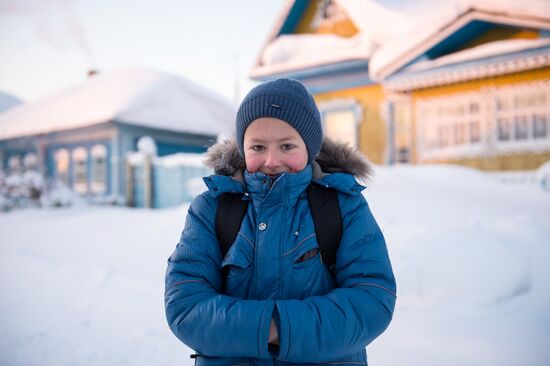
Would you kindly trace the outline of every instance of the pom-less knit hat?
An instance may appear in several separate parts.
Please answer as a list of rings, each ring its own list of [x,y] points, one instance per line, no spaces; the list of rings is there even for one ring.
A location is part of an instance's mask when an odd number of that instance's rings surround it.
[[[304,141],[308,151],[308,161],[312,162],[319,152],[322,140],[322,130],[319,111],[312,96],[300,82],[291,79],[283,78],[262,83],[251,90],[246,96],[238,109],[236,123],[236,141],[240,153],[244,158],[243,142],[245,130],[254,120],[264,117],[271,117],[285,121],[298,131]]]

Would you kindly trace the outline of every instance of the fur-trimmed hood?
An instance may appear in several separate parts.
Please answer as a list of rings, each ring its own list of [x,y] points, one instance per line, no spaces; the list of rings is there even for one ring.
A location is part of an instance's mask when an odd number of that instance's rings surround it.
[[[373,173],[372,168],[370,163],[364,155],[356,149],[351,147],[347,144],[333,141],[325,137],[323,141],[319,155],[312,164],[315,178],[319,178],[326,174],[340,172],[351,174],[360,180],[367,181]],[[231,140],[224,140],[215,144],[208,149],[204,163],[209,167],[214,169],[215,174],[231,176],[235,177],[241,181],[242,173],[245,169],[245,160],[240,155],[235,140]]]

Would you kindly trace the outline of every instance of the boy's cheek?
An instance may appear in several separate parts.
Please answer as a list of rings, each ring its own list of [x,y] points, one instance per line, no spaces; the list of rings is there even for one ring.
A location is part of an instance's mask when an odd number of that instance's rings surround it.
[[[252,173],[256,172],[259,168],[261,164],[260,165],[259,159],[253,157],[249,155],[247,157],[245,154],[245,164],[248,171]]]

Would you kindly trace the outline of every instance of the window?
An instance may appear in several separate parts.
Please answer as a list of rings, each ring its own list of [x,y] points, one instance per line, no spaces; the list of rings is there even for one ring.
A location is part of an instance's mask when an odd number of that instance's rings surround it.
[[[9,171],[12,172],[19,172],[21,169],[21,157],[18,155],[14,155],[9,158],[8,163]]]
[[[348,144],[351,146],[356,147],[358,143],[358,127],[360,112],[360,106],[353,100],[344,99],[346,100],[334,100],[320,105],[323,120],[324,130],[324,134],[333,140],[337,140]]]
[[[421,161],[440,160],[458,158],[483,156],[489,154],[549,151],[550,147],[550,81],[538,81],[498,87],[485,87],[477,91],[462,93],[439,97],[419,98],[416,103],[416,118],[418,138],[418,156]]]
[[[92,178],[91,189],[93,193],[106,193],[106,173],[107,169],[106,162],[107,150],[104,145],[96,145],[91,149],[92,165]]]
[[[497,148],[502,151],[534,150],[548,150],[548,121],[550,117],[550,89],[548,83],[535,82],[494,89],[493,95],[495,103],[494,113]]]
[[[510,139],[510,123],[508,119],[498,119],[497,122],[498,136],[498,140],[503,141],[511,140]]]
[[[454,126],[454,137],[455,141],[454,141],[456,145],[461,145],[465,143],[465,127],[464,123],[456,123]]]
[[[68,180],[69,158],[69,152],[65,149],[59,149],[54,153],[55,169],[55,177],[59,180],[68,185]]]
[[[480,141],[480,122],[478,121],[471,121],[470,124],[470,142],[472,143],[476,143]]]
[[[533,137],[536,139],[543,139],[547,137],[548,137],[547,120],[546,116],[544,115],[534,115],[533,118]]]
[[[73,167],[73,178],[74,176],[73,185],[73,189],[78,193],[83,194],[87,193],[87,152],[85,148],[81,147],[75,149],[72,153]]]
[[[527,139],[528,135],[528,126],[527,119],[524,115],[520,117],[516,117],[514,121],[515,137],[516,140],[523,140]]]
[[[422,99],[418,101],[417,108],[418,143],[419,159],[445,159],[453,157],[470,156],[478,153],[482,146],[484,129],[481,121],[485,105],[480,93],[466,93],[450,96]]]
[[[36,154],[34,153],[27,153],[24,157],[23,162],[26,169],[36,169],[38,164],[38,159]]]

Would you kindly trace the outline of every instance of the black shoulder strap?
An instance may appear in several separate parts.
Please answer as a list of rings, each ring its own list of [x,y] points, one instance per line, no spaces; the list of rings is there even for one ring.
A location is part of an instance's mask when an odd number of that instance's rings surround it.
[[[329,270],[333,273],[336,260],[336,254],[338,250],[342,234],[342,227],[341,214],[336,190],[312,184],[308,189],[308,199],[315,228],[317,240],[319,245],[323,261]],[[219,201],[216,214],[215,223],[216,236],[217,236],[223,256],[224,258],[235,239],[245,216],[249,200],[242,200],[242,194],[228,193],[224,193],[219,196]]]
[[[225,192],[219,196],[219,201],[216,213],[215,224],[216,235],[218,239],[222,253],[222,257],[224,258],[235,239],[239,231],[248,206],[248,200],[242,200],[242,194]]]
[[[326,267],[333,273],[336,260],[336,254],[338,250],[342,234],[342,225],[341,214],[336,190],[331,188],[326,188],[315,184],[311,184],[308,190],[308,198],[312,216],[314,222],[317,240],[319,245],[323,261]]]

